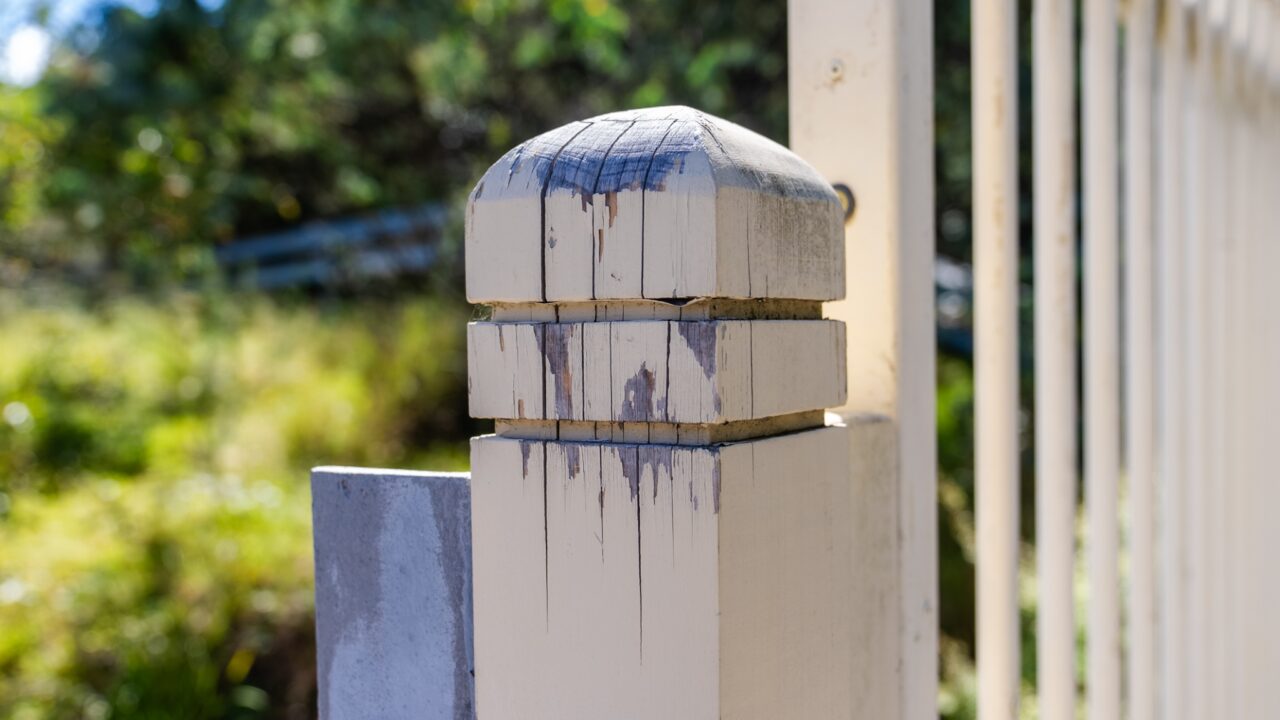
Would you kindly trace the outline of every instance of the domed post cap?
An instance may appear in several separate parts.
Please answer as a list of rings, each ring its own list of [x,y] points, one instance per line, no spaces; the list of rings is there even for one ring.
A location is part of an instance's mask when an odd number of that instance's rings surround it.
[[[512,303],[642,299],[681,300],[696,298],[768,298],[825,301],[844,297],[843,211],[838,196],[818,172],[788,149],[738,125],[686,107],[661,107],[603,115],[566,125],[533,138],[508,152],[486,172],[469,197],[466,218],[466,282],[468,299],[475,303]]]

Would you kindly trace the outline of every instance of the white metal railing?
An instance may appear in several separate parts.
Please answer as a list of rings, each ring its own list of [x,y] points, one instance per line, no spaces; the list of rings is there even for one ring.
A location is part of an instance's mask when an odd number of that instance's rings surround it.
[[[1280,666],[1280,626],[1267,599],[1275,596],[1280,566],[1270,555],[1280,535],[1267,513],[1280,495],[1270,462],[1268,414],[1277,401],[1277,323],[1267,310],[1275,303],[1277,160],[1280,43],[1276,3],[1266,0],[1082,0],[1080,49],[1082,166],[1083,424],[1087,596],[1084,688],[1088,718],[1260,718],[1273,716],[1267,682]],[[1010,198],[1016,197],[1015,2],[976,0],[973,4],[975,201],[979,714],[984,718],[1016,718],[1020,684],[1017,633],[1017,425],[1015,335],[1017,245]],[[1075,2],[1039,0],[1034,5],[1035,263],[1038,711],[1047,720],[1075,718],[1076,654],[1073,588],[1076,456],[1074,137],[1073,47]],[[1127,497],[1127,531],[1121,543],[1121,478]]]

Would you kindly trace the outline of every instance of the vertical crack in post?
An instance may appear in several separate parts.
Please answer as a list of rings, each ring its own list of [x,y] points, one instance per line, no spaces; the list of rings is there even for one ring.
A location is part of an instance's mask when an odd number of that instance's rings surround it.
[[[645,219],[647,214],[646,209],[646,200],[649,190],[651,180],[650,176],[653,170],[655,160],[666,141],[671,131],[679,120],[673,119],[663,134],[662,138],[656,146],[647,167],[641,193],[641,232],[640,265],[640,298],[648,297],[645,291],[644,279],[646,234]]]
[[[598,475],[599,493],[598,497],[599,505],[600,537],[600,546],[602,567],[605,563],[605,551],[604,547],[605,537],[604,522],[606,493],[603,475],[603,444],[597,444],[598,460]]]
[[[614,395],[613,354],[613,324],[611,321],[607,323],[607,343],[609,354],[609,386],[610,408],[609,418],[612,421],[617,418],[617,410]]]
[[[579,338],[580,360],[578,405],[583,421],[587,421],[586,404],[586,385],[585,378],[587,365],[586,358],[586,340],[585,323],[579,323],[577,333]]]
[[[546,244],[547,240],[546,225],[546,199],[551,183],[556,163],[565,147],[572,143],[574,139],[593,124],[588,121],[584,121],[581,128],[576,132],[557,149],[550,163],[547,167],[547,172],[540,189],[540,245],[539,252],[540,256],[541,294],[542,303],[547,301],[546,288]]]
[[[543,499],[544,539],[544,595],[545,629],[549,633],[550,625],[549,621],[550,615],[549,590],[549,547],[547,482],[548,484],[548,441],[542,441],[543,449]]]
[[[592,284],[591,299],[597,299],[596,287],[597,263],[595,244],[597,233],[602,233],[604,229],[598,229],[594,226],[596,215],[594,205],[594,195],[599,192],[600,180],[611,153],[619,140],[636,125],[636,121],[632,120],[628,125],[610,144],[603,157],[600,166],[597,170],[596,176],[592,183],[592,215],[593,231],[591,240],[588,244],[589,256],[591,260],[592,274]]]
[[[633,448],[635,455],[633,468],[636,475],[635,488],[633,499],[636,509],[637,551],[637,562],[639,633],[639,641],[638,645],[641,665],[643,664],[643,621],[644,617],[643,600],[643,559],[641,521],[641,504],[639,490],[639,486],[641,475],[641,469],[639,459],[639,446]]]
[[[671,337],[672,321],[666,322],[666,361],[664,383],[662,416],[664,421],[670,422],[670,406],[671,398],[670,394],[671,362]]]
[[[541,371],[542,399],[542,413],[541,417],[544,419],[550,417],[548,402],[548,390],[547,386],[548,366],[547,354],[545,350],[547,338],[546,335],[547,323],[539,323],[534,327],[535,339],[538,345]],[[517,367],[519,367],[520,358],[517,355]]]
[[[672,565],[674,570],[676,563],[676,536],[674,517],[675,493],[675,472],[676,462],[673,456],[669,464],[669,471],[671,483],[671,489],[669,507],[669,522],[671,531]],[[669,452],[674,456],[675,450],[670,448]],[[690,487],[692,487],[692,478],[691,483]]]
[[[749,380],[750,418],[755,419],[754,394],[755,381],[754,368],[754,323],[747,323],[749,339]]]

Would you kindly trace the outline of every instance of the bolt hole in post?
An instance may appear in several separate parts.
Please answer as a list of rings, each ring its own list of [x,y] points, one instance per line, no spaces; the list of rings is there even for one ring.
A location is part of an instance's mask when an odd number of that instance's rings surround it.
[[[843,78],[844,74],[844,62],[837,58],[830,61],[827,68],[828,77],[829,81],[833,84],[840,82]]]
[[[856,210],[856,200],[852,191],[849,186],[843,183],[835,183],[833,188],[839,199],[843,214],[845,224],[851,223]]]

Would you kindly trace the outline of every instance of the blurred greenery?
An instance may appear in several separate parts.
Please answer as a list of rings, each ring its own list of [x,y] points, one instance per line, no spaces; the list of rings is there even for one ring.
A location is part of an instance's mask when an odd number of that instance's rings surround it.
[[[78,304],[34,306],[8,295],[0,303],[0,346],[7,350],[0,374],[4,424],[0,440],[0,717],[242,717],[272,708],[277,717],[313,717],[314,666],[311,621],[311,544],[305,467],[325,462],[458,469],[466,467],[465,445],[434,442],[469,432],[457,424],[465,411],[464,309],[425,299],[324,308],[174,294],[163,307],[131,298],[88,309]]]
[[[239,237],[385,208],[441,202],[455,209],[485,167],[518,141],[574,119],[631,106],[690,104],[786,141],[786,2],[699,3],[682,0],[158,0],[144,12],[108,1],[93,2],[80,24],[59,30],[51,65],[34,87],[0,87],[0,674],[0,718],[302,718],[315,716],[308,467],[325,463],[445,469],[466,467],[465,438],[479,429],[465,417],[464,323],[457,232],[448,233],[440,271],[417,283],[267,297],[222,291],[211,249]],[[939,366],[939,487],[943,716],[973,718],[972,376],[967,359],[942,357]],[[969,256],[969,2],[935,2],[938,251],[962,260]],[[1032,518],[1030,484],[1024,482],[1024,518]],[[1024,592],[1024,623],[1031,623],[1034,598]],[[32,22],[48,18],[48,2],[37,5]],[[1034,654],[1028,646],[1024,674],[1032,678]]]

